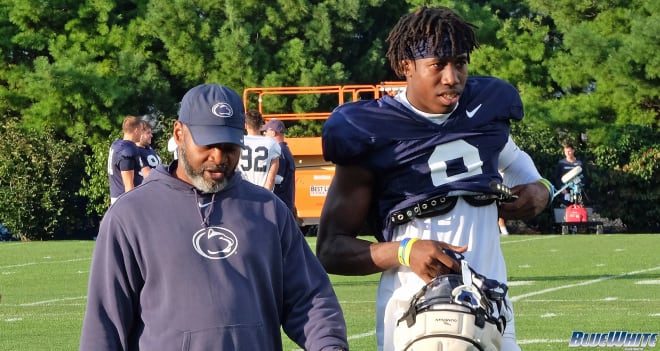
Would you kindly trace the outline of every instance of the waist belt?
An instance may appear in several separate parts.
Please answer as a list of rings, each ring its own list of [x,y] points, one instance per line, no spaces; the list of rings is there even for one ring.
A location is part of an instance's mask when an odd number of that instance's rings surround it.
[[[426,200],[394,212],[390,215],[390,220],[393,224],[398,225],[409,222],[414,218],[426,218],[444,214],[450,211],[455,206],[459,196],[438,196]],[[497,194],[485,194],[483,195],[463,195],[462,198],[469,204],[476,207],[486,206],[491,204],[500,198]]]

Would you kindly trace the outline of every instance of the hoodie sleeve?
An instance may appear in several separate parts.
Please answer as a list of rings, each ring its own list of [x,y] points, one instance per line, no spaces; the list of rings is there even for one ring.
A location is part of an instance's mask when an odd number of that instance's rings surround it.
[[[136,324],[139,287],[142,281],[138,266],[131,254],[131,247],[123,234],[122,227],[117,218],[110,210],[101,223],[95,246],[91,267],[88,289],[88,297],[80,344],[80,350],[127,350],[137,347],[132,339],[133,328]]]
[[[284,317],[282,323],[284,332],[300,346],[307,350],[316,351],[338,347],[348,350],[346,326],[342,310],[331,284],[327,274],[305,240],[292,215],[289,217],[284,226],[283,241],[282,245],[284,264]]]

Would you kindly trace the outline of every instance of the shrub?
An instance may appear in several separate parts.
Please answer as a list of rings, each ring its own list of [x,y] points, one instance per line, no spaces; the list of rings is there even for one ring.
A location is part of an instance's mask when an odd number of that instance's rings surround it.
[[[87,176],[83,181],[80,191],[80,196],[85,196],[88,200],[88,206],[86,210],[87,214],[93,216],[98,217],[102,216],[110,205],[108,170],[108,160],[109,148],[114,138],[110,137],[105,142],[97,143],[91,146],[92,152],[86,156],[84,169]]]
[[[78,236],[86,228],[84,212],[86,200],[76,194],[84,175],[82,171],[83,149],[81,145],[57,138],[52,129],[38,130],[24,130],[12,121],[7,121],[0,129],[0,209],[0,220],[16,237],[26,240],[40,240]]]
[[[613,220],[620,219],[628,232],[660,232],[660,209],[657,205],[660,200],[660,133],[648,127],[633,125],[609,126],[606,132],[597,134],[597,139],[588,143],[579,141],[578,158],[586,162],[590,176],[589,197],[589,206],[602,216]],[[571,135],[563,131],[556,131],[544,126],[523,123],[512,125],[512,136],[516,143],[533,158],[538,169],[542,176],[551,179],[557,161],[563,157],[560,141]],[[536,218],[525,222],[529,227],[541,232],[554,232],[554,217],[551,211],[547,210]]]

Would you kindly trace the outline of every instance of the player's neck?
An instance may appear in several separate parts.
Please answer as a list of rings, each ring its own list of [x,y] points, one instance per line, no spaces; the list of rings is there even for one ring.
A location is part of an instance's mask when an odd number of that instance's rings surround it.
[[[262,136],[258,131],[250,130],[251,129],[246,129],[247,133],[247,135],[254,136]]]

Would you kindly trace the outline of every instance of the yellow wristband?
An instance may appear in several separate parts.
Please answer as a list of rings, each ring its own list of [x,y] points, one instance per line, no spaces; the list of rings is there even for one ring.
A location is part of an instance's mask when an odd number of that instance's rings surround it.
[[[542,178],[536,181],[542,184],[547,188],[550,193],[551,191],[552,186],[548,179]]]
[[[398,249],[398,260],[401,265],[406,265],[405,263],[404,256],[405,258],[404,253],[406,245],[410,239],[411,238],[406,238],[401,241],[399,246]]]
[[[550,181],[544,178],[542,178],[536,181],[544,185],[547,189],[549,193],[549,196],[548,207],[552,202],[554,190],[554,187]]]
[[[404,250],[404,261],[406,266],[410,266],[410,258],[412,247],[415,242],[419,240],[418,238],[411,238],[406,244]]]

